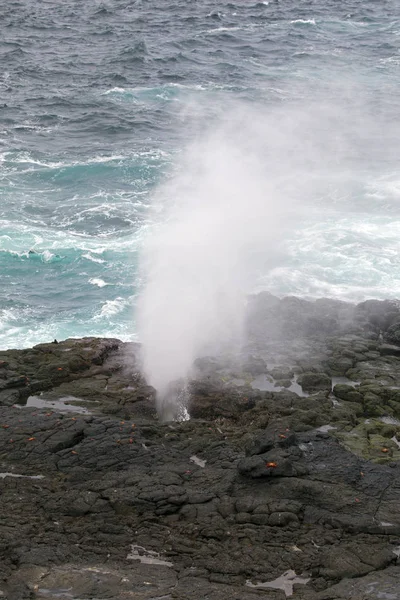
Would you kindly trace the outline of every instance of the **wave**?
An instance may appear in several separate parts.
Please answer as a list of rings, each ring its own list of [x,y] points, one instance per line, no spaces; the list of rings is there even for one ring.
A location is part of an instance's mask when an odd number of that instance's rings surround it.
[[[118,320],[118,316],[124,308],[121,304],[125,303],[125,308],[129,307],[129,300],[123,301],[118,299],[106,302],[98,314],[92,315],[89,311],[71,314],[69,320],[62,315],[57,315],[53,312],[50,318],[44,319],[39,316],[34,308],[17,306],[12,308],[0,309],[0,349],[15,348],[28,348],[40,343],[48,342],[54,339],[59,340],[86,336],[115,337],[124,341],[137,341],[137,337],[131,328],[128,314],[125,320]],[[113,316],[117,318],[111,320]]]
[[[30,249],[30,250],[19,251],[8,249],[0,248],[0,253],[7,254],[13,257],[31,260],[39,260],[45,263],[49,263],[58,262],[62,260],[67,257],[52,253],[48,250],[38,251]]]
[[[104,318],[109,318],[114,316],[122,312],[129,304],[129,300],[121,297],[117,297],[116,299],[112,300],[108,300],[102,305],[100,312],[93,319],[97,320]]]

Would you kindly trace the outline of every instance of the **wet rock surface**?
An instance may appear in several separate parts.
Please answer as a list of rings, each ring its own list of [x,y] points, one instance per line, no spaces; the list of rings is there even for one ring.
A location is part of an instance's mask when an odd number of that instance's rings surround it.
[[[190,421],[161,423],[156,414],[154,390],[143,380],[138,364],[138,346],[108,339],[89,338],[39,345],[32,349],[0,351],[0,597],[8,600],[39,599],[176,599],[249,600],[257,597],[281,600],[289,596],[307,600],[400,598],[400,359],[395,335],[400,317],[397,303],[370,301],[357,306],[330,300],[311,302],[294,298],[278,299],[262,293],[249,301],[249,344],[242,358],[207,357],[196,362],[196,373],[188,387]]]

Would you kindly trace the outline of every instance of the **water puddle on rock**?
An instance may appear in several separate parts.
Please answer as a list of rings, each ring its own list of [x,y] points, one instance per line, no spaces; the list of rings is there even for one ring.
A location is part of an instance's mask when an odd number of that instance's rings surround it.
[[[139,560],[142,564],[146,564],[162,566],[172,567],[174,564],[166,560],[160,555],[156,552],[147,550],[143,547],[138,545],[132,544],[131,547],[131,552],[127,555],[127,559],[132,560]]]
[[[278,392],[283,391],[288,391],[293,392],[302,397],[308,397],[310,394],[302,390],[301,386],[297,382],[297,378],[292,378],[290,387],[285,387],[277,385],[274,379],[266,375],[259,375],[250,384],[252,388],[262,391]]]
[[[355,387],[360,384],[360,381],[356,381],[348,379],[347,377],[341,376],[333,376],[332,379],[332,391],[335,385],[348,385],[354,387]]]
[[[322,426],[321,426],[316,429],[316,431],[324,433],[330,432],[328,431],[332,430],[336,430],[337,428],[329,424],[327,424]]]
[[[296,584],[301,584],[306,585],[310,580],[310,578],[303,578],[296,575],[295,571],[289,570],[276,579],[270,582],[266,582],[262,583],[254,584],[247,580],[245,586],[252,588],[261,589],[274,589],[283,590],[287,598],[293,595],[293,586]]]
[[[61,589],[63,588],[51,589],[43,588],[39,588],[38,591],[42,596],[51,598],[49,600],[56,598],[62,599],[66,599],[79,600],[75,595],[70,592],[71,588]]]
[[[384,423],[390,425],[400,425],[400,420],[390,416],[384,416],[379,420]]]
[[[78,403],[84,403],[84,400],[73,396],[65,396],[57,398],[46,396],[44,393],[39,395],[35,395],[29,396],[25,404],[15,404],[14,406],[21,409],[26,408],[41,408],[62,413],[67,413],[72,412],[82,414],[91,414],[89,410],[83,406],[79,406]]]
[[[203,468],[206,466],[206,460],[201,459],[196,456],[197,455],[193,455],[190,457],[190,461],[194,463],[200,467]]]
[[[44,479],[44,475],[27,475],[19,474],[8,472],[0,472],[0,478],[12,477],[13,478],[25,478],[29,479],[36,480]]]

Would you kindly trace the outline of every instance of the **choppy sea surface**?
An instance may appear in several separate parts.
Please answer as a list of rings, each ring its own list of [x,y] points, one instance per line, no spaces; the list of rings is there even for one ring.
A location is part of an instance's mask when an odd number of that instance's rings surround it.
[[[22,347],[57,338],[88,335],[114,336],[126,340],[135,338],[135,305],[141,284],[137,261],[145,235],[151,235],[155,214],[162,215],[162,208],[150,211],[158,186],[175,174],[181,154],[192,138],[217,124],[231,106],[257,106],[257,111],[289,110],[299,105],[304,116],[317,88],[334,107],[336,92],[341,96],[341,111],[346,109],[346,93],[355,116],[364,115],[352,133],[347,158],[336,161],[334,152],[318,175],[317,190],[310,185],[311,207],[282,233],[276,259],[261,272],[256,287],[280,294],[297,294],[310,297],[327,296],[353,300],[400,297],[400,140],[397,121],[400,110],[400,15],[397,2],[382,0],[271,0],[267,1],[155,0],[43,0],[10,0],[0,3],[0,348]],[[349,120],[337,118],[330,136],[346,136]],[[311,118],[314,135],[321,123]]]

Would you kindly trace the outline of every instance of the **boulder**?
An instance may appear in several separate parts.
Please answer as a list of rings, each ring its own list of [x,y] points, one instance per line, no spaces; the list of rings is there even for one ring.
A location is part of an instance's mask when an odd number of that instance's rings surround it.
[[[314,392],[322,390],[327,392],[331,391],[332,387],[332,380],[329,376],[324,373],[304,373],[298,376],[297,381],[304,391],[310,392]]]

